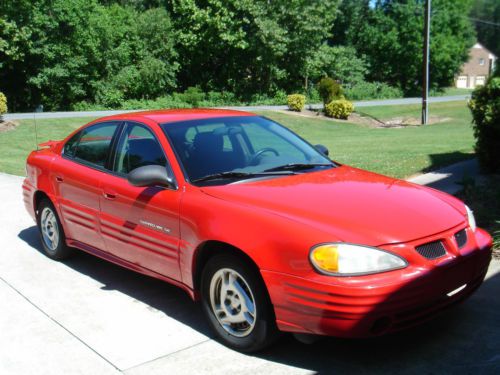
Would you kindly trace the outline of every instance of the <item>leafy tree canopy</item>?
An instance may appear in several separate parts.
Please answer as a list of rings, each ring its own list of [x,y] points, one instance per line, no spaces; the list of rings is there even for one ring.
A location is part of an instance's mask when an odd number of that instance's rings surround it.
[[[332,77],[347,87],[364,87],[365,81],[384,83],[411,95],[419,92],[421,84],[422,60],[423,0],[272,0],[0,0],[0,88],[8,97],[10,110],[30,110],[42,103],[46,109],[71,109],[83,101],[94,102],[110,107],[117,106],[125,100],[153,99],[196,86],[206,92],[232,93],[242,100],[254,97],[306,91],[326,76]],[[472,5],[472,0],[433,0],[430,83],[435,88],[448,87],[468,56],[468,49],[474,42],[474,32],[468,14],[483,18],[498,11],[498,0],[481,0],[482,5]],[[491,49],[495,34],[480,33],[479,37]]]

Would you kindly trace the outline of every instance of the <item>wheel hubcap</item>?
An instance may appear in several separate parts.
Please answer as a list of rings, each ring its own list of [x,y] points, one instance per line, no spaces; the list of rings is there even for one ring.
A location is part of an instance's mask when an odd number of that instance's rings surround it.
[[[57,248],[59,240],[59,230],[58,225],[55,214],[49,207],[45,207],[42,212],[41,217],[41,227],[42,237],[45,244],[49,250],[53,251]]]
[[[213,313],[224,330],[230,334],[237,337],[244,337],[251,333],[255,325],[256,319],[256,310],[255,301],[252,292],[244,278],[238,273],[232,269],[224,268],[216,272],[213,276],[210,285],[210,300]]]

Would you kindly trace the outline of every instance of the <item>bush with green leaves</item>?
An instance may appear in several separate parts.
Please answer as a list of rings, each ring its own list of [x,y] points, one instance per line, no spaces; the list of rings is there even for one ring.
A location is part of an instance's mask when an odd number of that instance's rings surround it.
[[[318,90],[324,104],[325,105],[335,100],[341,99],[343,95],[343,91],[341,86],[338,82],[333,79],[329,77],[323,77],[318,84]]]
[[[473,92],[469,105],[473,118],[474,135],[476,139],[475,150],[480,164],[483,170],[487,172],[500,172],[500,66],[498,66],[493,76],[490,77],[485,85],[477,88]]]
[[[306,98],[304,95],[300,94],[292,94],[287,96],[287,103],[289,110],[293,111],[300,112],[304,109]]]
[[[7,99],[5,95],[1,92],[0,93],[0,122],[2,119],[2,115],[7,112],[8,109],[7,104]]]
[[[388,85],[387,83],[379,82],[359,82],[345,89],[344,92],[347,99],[354,100],[381,99],[386,99],[401,98],[404,96],[403,92],[400,88]]]
[[[324,110],[326,116],[335,118],[340,119],[347,119],[349,115],[353,112],[354,108],[353,103],[347,100],[343,99],[334,100],[325,105]]]
[[[182,93],[176,93],[172,96],[178,101],[187,103],[193,107],[199,107],[201,102],[205,99],[205,93],[198,87],[189,87]]]

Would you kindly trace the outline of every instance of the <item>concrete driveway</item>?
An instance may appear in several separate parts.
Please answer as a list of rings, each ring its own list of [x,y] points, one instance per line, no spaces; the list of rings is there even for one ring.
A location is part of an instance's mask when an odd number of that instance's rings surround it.
[[[0,174],[1,213],[0,218],[1,257],[0,264],[0,374],[114,374],[122,372],[129,375],[142,374],[190,374],[223,373],[246,374],[359,373],[500,373],[500,262],[494,260],[485,283],[471,299],[427,324],[403,333],[377,339],[357,341],[324,339],[312,345],[304,345],[287,336],[268,351],[252,356],[239,354],[220,345],[212,340],[200,310],[180,289],[118,267],[83,253],[63,263],[51,261],[42,254],[35,225],[24,209],[21,197],[21,178]]]

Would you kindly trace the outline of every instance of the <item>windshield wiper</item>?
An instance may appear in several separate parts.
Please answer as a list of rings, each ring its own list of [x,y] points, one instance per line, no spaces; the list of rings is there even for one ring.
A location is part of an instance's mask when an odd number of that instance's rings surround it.
[[[295,173],[291,172],[280,173],[278,172],[265,171],[263,172],[257,172],[253,173],[245,172],[224,172],[207,175],[190,181],[195,183],[212,180],[222,179],[229,178],[242,179],[258,177],[264,176],[275,175],[292,175]]]
[[[267,169],[263,172],[282,171],[289,171],[287,170],[294,171],[299,170],[310,169],[316,167],[325,166],[329,166],[333,167],[335,165],[332,163],[289,163],[291,164],[287,164]]]

